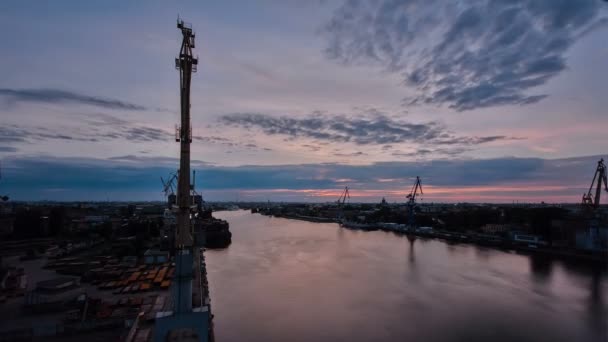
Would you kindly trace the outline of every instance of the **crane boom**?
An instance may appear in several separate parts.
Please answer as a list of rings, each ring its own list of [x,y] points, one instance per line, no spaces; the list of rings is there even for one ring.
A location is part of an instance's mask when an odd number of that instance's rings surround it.
[[[409,201],[415,201],[416,197],[418,194],[418,189],[421,196],[423,193],[421,184],[421,180],[420,179],[417,175],[416,182],[412,188],[411,192],[405,197],[411,200]]]
[[[349,199],[350,199],[349,189],[348,186],[346,186],[342,193],[337,202],[339,204],[345,204],[346,200]]]
[[[602,157],[598,163],[597,167],[592,180],[591,184],[587,193],[583,194],[582,203],[583,205],[596,208],[600,206],[600,200],[602,189],[602,182],[604,190],[608,192],[608,183],[607,170]],[[592,196],[594,186],[595,184],[595,194],[596,195]]]
[[[422,195],[423,193],[422,188],[421,181],[419,176],[416,177],[416,182],[412,188],[411,192],[405,197],[408,199],[408,222],[411,228],[415,223],[415,217],[416,197],[418,194]]]

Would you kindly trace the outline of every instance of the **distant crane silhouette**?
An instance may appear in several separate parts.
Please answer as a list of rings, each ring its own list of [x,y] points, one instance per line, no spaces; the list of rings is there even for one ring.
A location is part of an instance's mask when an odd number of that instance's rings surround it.
[[[166,181],[161,175],[160,179],[163,186],[163,192],[168,201],[170,208],[176,203],[176,196],[175,194],[176,186],[175,182],[178,181],[179,175],[179,170],[178,170],[170,174],[170,176]],[[190,196],[191,206],[197,204],[195,199],[201,195],[195,190],[196,171],[194,169],[192,172],[192,183],[190,186]]]
[[[175,187],[174,183],[176,180],[178,176],[178,171],[172,173],[166,182],[161,175],[160,179],[163,186],[163,191],[166,197],[173,195],[175,191]]]
[[[343,205],[344,205],[347,199],[350,199],[349,189],[346,185],[341,195],[337,201],[338,204]]]
[[[598,163],[594,176],[589,189],[587,193],[583,194],[582,201],[582,205],[595,208],[599,207],[602,187],[602,181],[604,184],[604,190],[608,192],[608,183],[607,170],[602,157]],[[592,191],[597,178],[597,182],[595,192],[595,196],[592,196]]]
[[[416,198],[418,194],[423,195],[420,177],[416,176],[416,182],[411,191],[406,197],[408,200],[407,207],[408,205],[408,223],[412,228],[415,223],[415,216]]]

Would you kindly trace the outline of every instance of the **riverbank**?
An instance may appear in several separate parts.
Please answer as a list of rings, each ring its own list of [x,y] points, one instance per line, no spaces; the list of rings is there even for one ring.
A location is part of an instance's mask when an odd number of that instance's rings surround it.
[[[271,215],[260,212],[255,212],[262,215],[279,217],[283,218],[310,222],[327,223],[335,223],[346,229],[369,231],[378,230],[390,232],[400,235],[408,235],[441,240],[453,243],[465,243],[488,247],[506,251],[515,251],[521,253],[542,255],[554,258],[582,261],[595,263],[608,264],[608,253],[604,252],[586,251],[562,247],[553,247],[538,243],[523,241],[516,241],[495,235],[472,233],[467,233],[445,230],[437,230],[427,227],[419,227],[413,228],[403,224],[387,223],[364,224],[360,223],[355,223],[328,218],[290,214]]]

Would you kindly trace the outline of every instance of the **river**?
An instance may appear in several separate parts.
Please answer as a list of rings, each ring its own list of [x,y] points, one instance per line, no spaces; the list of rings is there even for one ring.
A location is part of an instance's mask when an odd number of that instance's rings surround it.
[[[247,341],[555,341],[608,341],[607,273],[605,269],[582,264],[572,264],[463,244],[451,244],[437,240],[417,238],[413,240],[392,233],[379,231],[368,232],[347,230],[330,223],[315,223],[263,216],[242,211],[214,212],[216,217],[228,220],[233,235],[232,244],[225,250],[207,250],[206,255],[216,338],[218,342]]]

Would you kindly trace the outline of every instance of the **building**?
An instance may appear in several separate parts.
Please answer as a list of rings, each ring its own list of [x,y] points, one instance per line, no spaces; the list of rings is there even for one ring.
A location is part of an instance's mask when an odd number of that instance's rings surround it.
[[[12,234],[14,230],[14,218],[12,217],[0,217],[0,236],[8,236]]]
[[[165,263],[169,261],[169,252],[167,251],[163,251],[156,249],[148,249],[144,254],[144,263],[149,265],[152,264],[161,264]]]
[[[496,234],[500,233],[507,232],[513,229],[513,226],[509,224],[485,224],[485,225],[481,227],[482,232],[486,233],[487,234]]]

